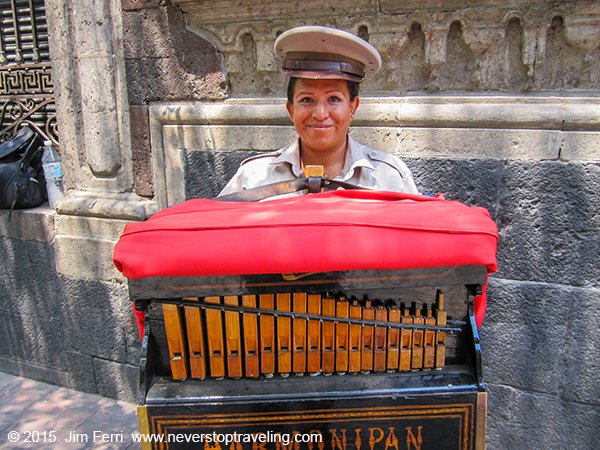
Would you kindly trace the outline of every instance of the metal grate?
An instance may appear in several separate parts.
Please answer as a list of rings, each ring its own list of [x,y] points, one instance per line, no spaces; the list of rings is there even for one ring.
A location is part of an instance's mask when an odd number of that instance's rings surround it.
[[[48,33],[44,0],[0,0],[0,142],[14,135],[21,124],[26,123],[45,139],[49,139],[58,144],[58,133],[56,125],[56,112],[50,62]]]

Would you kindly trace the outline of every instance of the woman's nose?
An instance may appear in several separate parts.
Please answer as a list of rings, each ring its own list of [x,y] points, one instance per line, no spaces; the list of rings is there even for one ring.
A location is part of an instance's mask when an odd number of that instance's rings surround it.
[[[320,120],[325,119],[328,115],[328,111],[327,106],[325,102],[316,102],[313,111],[313,117]]]

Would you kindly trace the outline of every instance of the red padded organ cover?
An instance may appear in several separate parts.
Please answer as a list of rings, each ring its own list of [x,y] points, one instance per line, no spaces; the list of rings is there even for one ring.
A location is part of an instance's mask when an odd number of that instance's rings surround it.
[[[159,212],[145,222],[128,224],[114,250],[114,264],[128,279],[161,276],[192,276],[316,272],[352,270],[424,268],[465,265],[485,265],[490,273],[496,271],[497,228],[486,209],[467,206],[459,202],[394,192],[342,190],[263,202],[225,202],[203,199],[190,200]],[[478,298],[475,307],[478,326],[483,319],[485,298]]]

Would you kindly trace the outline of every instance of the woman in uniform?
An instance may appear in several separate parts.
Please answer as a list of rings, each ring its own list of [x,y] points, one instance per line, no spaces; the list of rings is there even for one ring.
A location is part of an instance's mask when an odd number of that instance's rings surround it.
[[[290,181],[304,176],[304,167],[310,165],[324,166],[325,178],[340,181],[365,188],[413,193],[418,193],[411,173],[404,163],[394,155],[373,149],[359,143],[349,136],[348,131],[360,102],[358,94],[360,84],[366,75],[374,75],[381,68],[381,57],[374,47],[351,33],[331,28],[315,26],[304,26],[289,30],[279,36],[274,45],[275,54],[282,62],[282,69],[289,77],[286,106],[298,136],[293,143],[274,152],[263,154],[246,159],[220,194],[220,196],[279,182]]]

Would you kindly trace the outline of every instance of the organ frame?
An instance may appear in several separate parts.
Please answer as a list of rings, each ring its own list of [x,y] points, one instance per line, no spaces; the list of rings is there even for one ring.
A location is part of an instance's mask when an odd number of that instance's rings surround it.
[[[295,409],[314,412],[334,398],[335,404],[344,410],[358,404],[367,405],[365,414],[382,404],[394,411],[413,408],[418,412],[425,404],[431,407],[432,415],[419,415],[422,424],[435,423],[435,436],[458,435],[458,445],[447,448],[484,448],[487,396],[481,370],[481,349],[473,312],[473,301],[488,277],[485,266],[454,266],[438,268],[420,268],[389,271],[347,271],[323,273],[209,276],[199,277],[156,277],[129,280],[130,295],[138,309],[145,311],[146,321],[142,350],[138,412],[141,431],[167,433],[175,423],[180,429],[206,430],[203,411],[221,410],[224,415],[235,416],[240,406],[259,415],[274,409],[284,414]],[[233,353],[227,351],[227,314],[239,314],[241,329],[246,330],[246,314],[203,307],[209,303],[235,299],[241,305],[243,298],[247,304],[277,309],[278,296],[280,305],[293,310],[293,298],[299,294],[308,296],[325,295],[334,298],[334,311],[345,302],[349,312],[353,299],[370,299],[376,306],[382,298],[390,304],[415,301],[432,304],[431,295],[440,291],[444,293],[445,307],[443,317],[451,331],[435,331],[445,334],[446,350],[441,364],[439,353],[433,356],[434,364],[443,367],[390,372],[361,369],[357,374],[335,369],[335,343],[333,350],[333,375],[324,377],[323,364],[324,355],[321,341],[321,368],[319,376],[301,376],[294,372],[293,352],[289,351],[289,361],[282,361],[287,371],[270,370],[261,358],[249,364],[232,365],[238,370],[232,378],[227,368]],[[188,346],[190,333],[200,333],[198,316],[207,314],[213,317],[200,325],[206,327],[207,323],[222,333],[221,364],[215,362],[216,372],[212,373],[208,344],[195,349]],[[289,332],[289,346],[293,344],[293,322],[306,317],[256,315],[259,331],[262,320],[275,321],[274,336],[238,335],[235,342],[270,339],[272,348],[277,348],[278,319]],[[165,321],[176,320],[181,329],[179,365],[188,370],[185,376],[173,374],[173,353],[165,328]],[[453,421],[440,422],[439,418],[448,412],[449,405],[461,405],[461,431]],[[190,375],[199,353],[208,362],[196,378]],[[275,351],[269,367],[281,367]],[[309,373],[310,358],[307,351],[305,373]],[[196,341],[206,344],[211,340],[207,337]],[[395,426],[406,423],[397,418]],[[414,330],[398,328],[400,333]]]

